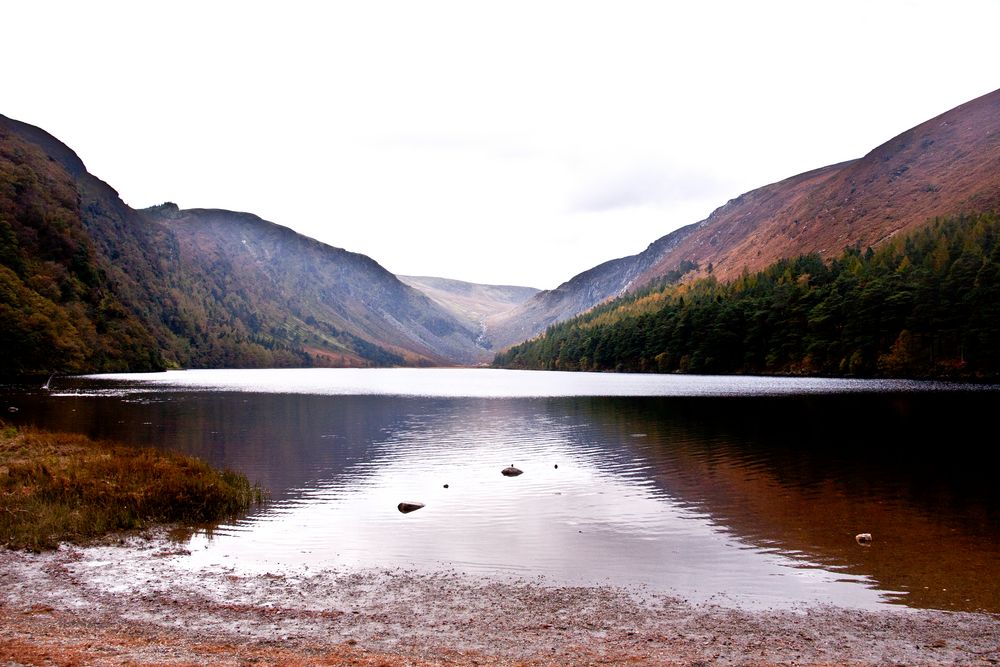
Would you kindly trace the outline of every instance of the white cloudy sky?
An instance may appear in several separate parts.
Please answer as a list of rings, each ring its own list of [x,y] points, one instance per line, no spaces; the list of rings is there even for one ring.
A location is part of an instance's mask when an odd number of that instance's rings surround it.
[[[5,3],[2,14],[0,113],[41,126],[75,148],[92,172],[112,184],[135,208],[173,200],[183,207],[215,207],[249,211],[334,245],[370,255],[393,272],[549,288],[606,259],[634,253],[673,229],[706,217],[714,208],[744,191],[816,167],[860,156],[901,131],[1000,86],[995,32],[1000,23],[1000,1],[842,0],[838,2],[515,2],[186,2],[33,2]]]

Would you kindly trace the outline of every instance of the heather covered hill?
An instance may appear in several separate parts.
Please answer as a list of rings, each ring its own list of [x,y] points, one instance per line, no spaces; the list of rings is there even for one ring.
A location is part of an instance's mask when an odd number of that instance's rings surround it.
[[[660,238],[639,254],[607,262],[581,274],[552,291],[543,291],[494,323],[498,348],[537,335],[550,325],[573,316],[624,292],[637,290],[656,281],[671,280],[695,267],[688,278],[711,274],[723,281],[738,277],[745,270],[758,271],[781,259],[812,252],[827,260],[837,257],[847,246],[878,247],[899,233],[913,230],[940,216],[1000,210],[1000,89],[962,105],[897,136],[857,160],[819,168],[743,194],[717,209],[706,219]]]
[[[0,116],[2,171],[0,187],[0,277],[2,281],[0,337],[10,352],[0,370],[5,374],[157,369],[167,367],[349,366],[468,363],[482,358],[478,330],[398,279],[368,257],[322,244],[249,214],[217,210],[181,211],[172,203],[137,212],[125,204],[112,187],[90,174],[73,151],[39,128]]]
[[[915,229],[935,217],[1000,210],[1000,89],[946,112],[887,141],[860,159],[810,172],[748,193],[726,204],[697,226],[682,244],[664,254],[637,279],[636,288],[664,274],[686,260],[706,267],[710,263],[721,280],[737,277],[743,270],[757,271],[780,258],[815,252],[826,258],[837,257],[844,248],[856,245],[876,247],[898,233]]]

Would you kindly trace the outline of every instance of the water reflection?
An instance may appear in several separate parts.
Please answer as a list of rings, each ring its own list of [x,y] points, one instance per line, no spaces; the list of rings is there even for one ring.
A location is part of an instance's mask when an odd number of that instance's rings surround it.
[[[821,396],[773,399],[670,400],[599,401],[577,406],[619,442],[630,443],[624,436],[641,424],[650,437],[630,442],[636,455],[653,461],[654,478],[664,491],[702,509],[744,541],[853,573],[870,576],[898,601],[918,607],[1000,611],[1000,487],[995,483],[996,447],[983,439],[998,403],[994,395],[925,394],[901,396],[891,395]],[[870,548],[859,547],[852,538],[858,532],[872,532],[876,540]]]
[[[770,397],[536,398],[455,398],[157,391],[109,396],[19,396],[18,420],[183,451],[243,471],[272,490],[276,502],[247,521],[195,539],[192,565],[227,561],[267,569],[285,566],[361,566],[454,567],[468,571],[510,571],[576,582],[644,583],[694,598],[722,594],[763,604],[820,600],[867,607],[887,598],[915,606],[1000,611],[1000,549],[993,453],[978,436],[997,406],[997,395],[989,392],[825,395]],[[395,504],[412,498],[428,506],[410,515],[399,514]],[[876,535],[872,548],[859,547],[852,537],[860,531]],[[498,472],[513,462],[527,473],[508,480]]]

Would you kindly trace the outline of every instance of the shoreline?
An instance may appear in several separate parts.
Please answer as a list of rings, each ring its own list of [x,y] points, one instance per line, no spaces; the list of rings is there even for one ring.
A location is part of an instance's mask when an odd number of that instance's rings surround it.
[[[821,605],[790,609],[743,609],[691,602],[639,589],[604,586],[561,586],[520,579],[378,569],[247,575],[225,567],[196,570],[179,565],[186,548],[160,533],[123,537],[117,543],[84,547],[66,546],[41,554],[0,549],[0,664],[240,664],[255,660],[266,664],[389,665],[524,665],[865,664],[1000,664],[1000,615],[908,609],[867,611]]]
[[[240,473],[216,469],[200,459],[174,452],[95,439],[79,434],[54,432],[28,426],[9,426],[0,419],[0,546],[37,550],[52,549],[62,542],[85,543],[119,532],[174,523],[196,525],[217,522],[242,516],[253,506],[262,504],[267,493]]]

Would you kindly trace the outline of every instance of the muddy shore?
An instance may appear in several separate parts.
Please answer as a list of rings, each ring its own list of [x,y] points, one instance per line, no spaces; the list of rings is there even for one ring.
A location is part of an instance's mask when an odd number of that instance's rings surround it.
[[[242,574],[231,567],[194,570],[184,565],[184,548],[157,535],[110,546],[66,547],[41,555],[0,549],[0,665],[242,664],[395,665],[478,665],[921,664],[1000,664],[1000,618],[992,615],[896,609],[865,611],[828,607],[770,610],[732,608],[692,602],[638,589],[551,586],[542,581],[472,577],[453,572],[432,574],[393,570]]]

